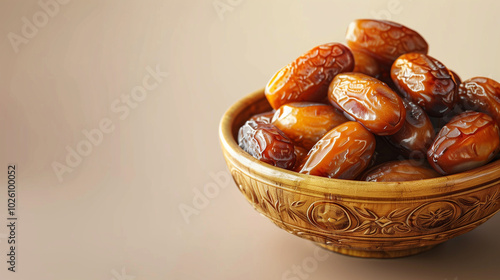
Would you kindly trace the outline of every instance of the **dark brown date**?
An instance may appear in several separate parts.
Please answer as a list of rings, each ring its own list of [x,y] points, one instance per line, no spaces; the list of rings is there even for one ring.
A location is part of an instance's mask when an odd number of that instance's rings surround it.
[[[411,159],[425,159],[427,151],[434,139],[435,133],[433,125],[424,110],[412,102],[407,100],[403,100],[404,106],[406,110],[406,118],[404,124],[400,130],[394,134],[386,137],[387,141],[396,148],[397,148],[402,155]]]
[[[392,64],[400,55],[411,52],[417,52],[426,54],[428,50],[428,45],[424,39],[416,31],[394,22],[384,20],[364,19],[359,19],[352,22],[348,27],[346,35],[347,45],[353,50],[358,50],[367,53],[379,61],[385,68],[390,68]]]
[[[340,179],[355,179],[369,164],[375,148],[375,138],[370,132],[359,123],[349,121],[334,128],[318,141],[309,152],[300,173]]]
[[[358,121],[370,131],[378,135],[390,135],[396,133],[404,124],[406,113],[402,100],[395,92],[384,83],[372,77],[359,73],[344,73],[336,75],[330,86],[328,97],[333,106],[342,110],[348,119]]]
[[[379,79],[382,75],[383,70],[375,58],[363,52],[355,50],[352,50],[352,55],[353,53],[355,63],[353,72],[355,72],[362,73],[375,78]]]
[[[377,182],[387,182],[408,181],[426,179],[438,177],[439,175],[437,172],[430,168],[423,166],[419,161],[409,160],[404,160],[402,161],[393,161],[381,164],[371,169],[366,172],[361,176],[360,180],[364,181]]]
[[[294,151],[296,158],[296,162],[293,168],[293,170],[299,172],[305,162],[306,156],[307,158],[308,150],[300,146],[294,146]]]
[[[440,130],[427,154],[428,162],[435,170],[444,175],[456,173],[472,169],[483,165],[490,161],[498,152],[500,148],[499,128],[496,122],[489,116],[480,112],[469,111],[461,114],[455,117]]]
[[[431,116],[440,117],[452,110],[457,101],[457,94],[458,88],[451,73],[442,63],[430,56],[419,53],[409,53],[401,56],[393,63],[391,70],[391,78],[401,94],[421,107]]]
[[[461,85],[462,81],[459,75],[454,71],[450,69],[449,69],[451,74],[455,81],[455,83],[457,86],[458,88]]]
[[[349,48],[339,43],[328,43],[316,47],[301,56],[277,72],[270,80],[265,89],[266,96],[271,106],[276,110],[284,104],[296,101],[312,101],[317,102],[321,101],[326,97],[329,83],[331,82],[334,76],[341,72],[352,71],[354,64],[354,58]]]
[[[379,136],[375,135],[376,143],[376,148],[370,164],[368,168],[370,168],[383,163],[391,161],[400,160],[402,159],[400,154],[399,151],[395,151],[395,147],[388,143],[386,136]]]
[[[252,121],[260,122],[271,123],[273,117],[275,113],[274,109],[273,111],[264,112],[264,113],[257,114],[251,117],[249,120],[254,120]]]
[[[489,115],[500,125],[500,83],[499,83],[492,79],[484,77],[474,77],[463,82],[459,88],[459,101],[464,110],[471,110],[483,112]]]
[[[288,136],[295,144],[303,147],[308,150],[312,148],[312,146],[330,130],[340,124],[348,121],[343,115],[343,114],[330,105],[308,102],[294,102],[283,105],[279,108],[273,116],[272,123]]]
[[[248,121],[239,129],[238,142],[240,147],[255,158],[266,163],[282,168],[289,169],[293,168],[296,160],[296,156],[294,152],[294,146],[291,140],[273,124],[261,122]]]

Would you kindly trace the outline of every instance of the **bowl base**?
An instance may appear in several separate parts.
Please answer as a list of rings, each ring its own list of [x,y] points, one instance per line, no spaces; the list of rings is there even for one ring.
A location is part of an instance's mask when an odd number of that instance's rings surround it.
[[[415,248],[401,250],[383,251],[370,251],[353,249],[349,249],[335,246],[316,243],[319,246],[328,250],[345,255],[364,258],[396,258],[409,256],[421,253],[430,250],[437,245],[426,246]]]

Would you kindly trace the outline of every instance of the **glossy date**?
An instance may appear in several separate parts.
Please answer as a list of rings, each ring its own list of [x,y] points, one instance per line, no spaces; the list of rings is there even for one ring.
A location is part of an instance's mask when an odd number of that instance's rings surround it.
[[[422,165],[419,161],[409,160],[403,160],[401,161],[393,161],[384,163],[379,165],[372,168],[366,172],[361,176],[360,180],[364,181],[377,182],[385,182],[408,181],[426,179],[437,177],[440,175],[432,169]]]
[[[275,113],[274,109],[273,111],[270,111],[262,113],[257,114],[253,116],[248,120],[250,120],[254,121],[259,122],[271,123],[273,117]]]
[[[262,161],[277,167],[288,169],[292,169],[295,165],[296,157],[293,144],[289,138],[275,126],[269,123],[251,121],[247,121],[239,130],[238,139],[238,143],[241,148],[255,158]]]
[[[364,52],[356,50],[352,50],[352,55],[353,53],[355,63],[353,72],[362,73],[375,78],[380,79],[384,71],[375,58]]]
[[[296,159],[295,166],[294,164],[293,170],[299,172],[302,167],[304,163],[308,153],[308,150],[300,146],[294,146],[294,151]]]
[[[457,94],[458,88],[452,73],[440,62],[432,57],[424,54],[416,53],[409,53],[401,56],[393,63],[391,70],[391,78],[401,94],[421,107],[431,116],[440,117],[451,111],[457,102]]]
[[[454,118],[440,130],[427,154],[428,162],[435,170],[444,175],[456,173],[472,169],[483,165],[490,161],[500,150],[500,145],[499,128],[495,121],[489,116],[480,112],[469,111],[462,113]]]
[[[308,154],[304,164],[299,173],[321,176],[330,178],[349,179],[355,179],[369,164],[375,148],[375,139],[373,135],[359,123],[350,121],[336,127],[330,131],[314,145]]]
[[[393,146],[398,149],[403,156],[413,159],[425,159],[427,151],[434,139],[435,133],[433,125],[424,110],[412,102],[407,100],[403,100],[404,105],[406,112],[406,118],[403,126],[399,131],[392,135],[386,136],[387,141]]]
[[[330,105],[308,102],[295,102],[282,105],[273,116],[272,123],[289,137],[295,144],[303,147],[309,150],[322,137],[329,131],[338,125],[348,121],[341,112],[338,111]]]
[[[362,73],[351,73],[343,73],[336,76],[330,85],[328,97],[333,106],[342,110],[347,118],[358,121],[370,131],[375,134],[380,135],[390,135],[396,133],[404,124],[406,113],[402,100],[391,88],[384,83]]]
[[[479,111],[483,112],[489,115],[500,125],[500,83],[499,83],[492,79],[484,77],[474,77],[463,82],[459,88],[459,102],[463,109]]]
[[[347,44],[351,49],[361,51],[366,53],[378,60],[383,67],[390,68],[392,64],[400,55],[411,52],[417,52],[426,54],[428,50],[428,43],[417,32],[400,24],[393,22],[384,20],[364,19],[359,19],[352,22],[348,27],[346,35]]]
[[[315,47],[278,71],[270,80],[265,88],[265,94],[271,106],[275,109],[277,109],[284,104],[296,101],[313,101],[317,102],[321,101],[326,97],[328,86],[334,76],[341,72],[352,71],[354,64],[354,58],[349,48],[339,43],[329,43]]]

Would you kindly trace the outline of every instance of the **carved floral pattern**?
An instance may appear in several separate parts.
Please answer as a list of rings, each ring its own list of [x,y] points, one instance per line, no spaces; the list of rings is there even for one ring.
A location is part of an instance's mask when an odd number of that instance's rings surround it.
[[[272,220],[275,224],[293,234],[322,244],[348,248],[362,248],[366,250],[398,250],[422,245],[423,240],[426,245],[437,244],[464,233],[474,228],[485,221],[500,209],[500,200],[499,183],[494,183],[471,196],[466,194],[435,200],[394,203],[397,207],[392,209],[379,207],[381,203],[366,201],[344,201],[329,197],[322,199],[304,194],[282,189],[242,174],[239,170],[232,168],[231,173],[240,190],[255,209]]]

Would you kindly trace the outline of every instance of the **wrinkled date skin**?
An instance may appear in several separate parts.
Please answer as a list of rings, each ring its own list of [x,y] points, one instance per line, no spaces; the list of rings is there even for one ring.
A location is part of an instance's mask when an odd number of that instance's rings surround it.
[[[429,163],[435,170],[444,175],[456,173],[472,169],[483,165],[490,161],[498,152],[500,148],[499,128],[495,121],[489,116],[483,113],[470,111],[460,114],[454,118],[440,130],[427,154]]]
[[[343,114],[330,105],[308,102],[294,102],[281,106],[276,112],[272,120],[272,123],[288,136],[295,144],[303,147],[309,150],[321,138],[329,131],[338,125],[348,121],[343,115]]]
[[[384,163],[373,168],[364,173],[359,180],[373,182],[387,182],[408,181],[425,179],[434,178],[440,176],[437,172],[430,168],[423,166],[420,162],[411,160],[405,160],[401,161],[393,161]]]
[[[352,55],[353,53],[355,63],[353,72],[357,72],[362,73],[375,78],[380,79],[381,76],[383,71],[376,59],[369,55],[365,53],[360,51],[352,50]]]
[[[277,72],[270,80],[265,88],[265,94],[271,106],[275,109],[277,109],[284,104],[296,101],[312,101],[317,102],[321,101],[326,97],[328,86],[334,76],[341,72],[352,71],[354,64],[354,58],[349,48],[339,43],[328,43],[316,47],[301,56]]]
[[[500,126],[500,84],[494,80],[484,77],[474,77],[463,82],[459,88],[459,95],[460,105],[466,110],[480,111],[490,115]]]
[[[425,159],[427,151],[434,139],[435,133],[433,125],[424,110],[412,102],[407,100],[403,100],[404,106],[406,110],[406,118],[404,124],[400,130],[394,134],[386,137],[387,141],[393,146],[398,149],[403,156],[413,159]]]
[[[245,151],[257,159],[280,168],[291,169],[293,168],[296,160],[296,156],[294,152],[294,145],[288,137],[275,126],[269,123],[251,121],[247,121],[239,130],[238,141],[239,146]]]
[[[348,27],[346,35],[347,45],[353,50],[358,50],[367,53],[376,59],[386,68],[390,68],[392,64],[400,55],[411,52],[415,52],[427,54],[428,50],[428,45],[424,39],[416,31],[394,22],[382,20],[364,19],[360,19],[352,22]]]
[[[355,179],[369,164],[375,148],[375,137],[370,132],[359,123],[350,121],[336,127],[327,133],[323,138],[319,140],[309,152],[300,173],[332,178],[347,179]]]
[[[333,106],[343,111],[346,117],[351,120],[355,120],[364,125],[367,129],[373,133],[381,136],[394,134],[402,127],[405,121],[406,113],[402,99],[390,88],[384,83],[372,77],[359,73],[343,73],[336,76],[330,85],[328,97]]]
[[[264,113],[257,114],[253,116],[248,120],[251,120],[257,122],[271,123],[273,117],[275,113],[274,109],[273,111],[264,112]]]
[[[418,53],[409,53],[401,56],[393,63],[391,70],[391,77],[395,85],[402,94],[408,99],[420,106],[430,115],[436,117],[440,117],[451,111],[457,102],[457,94],[458,88],[452,74],[442,63],[430,56]]]
[[[297,172],[300,171],[300,170],[305,162],[306,157],[308,153],[308,150],[300,146],[294,146],[294,151],[296,158],[296,160],[293,170]]]

